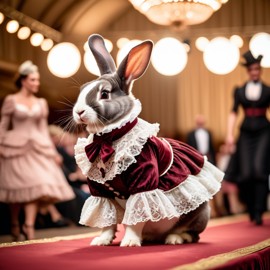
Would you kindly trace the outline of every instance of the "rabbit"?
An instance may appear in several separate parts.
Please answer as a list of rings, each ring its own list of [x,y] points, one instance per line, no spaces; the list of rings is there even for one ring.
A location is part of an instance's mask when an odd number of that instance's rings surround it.
[[[72,111],[74,122],[85,125],[89,134],[88,138],[79,138],[75,146],[75,158],[78,165],[87,177],[91,196],[85,201],[80,218],[80,224],[102,229],[100,234],[91,241],[90,246],[104,246],[112,244],[116,234],[118,224],[124,227],[124,235],[119,246],[124,247],[140,246],[147,241],[173,245],[199,241],[200,235],[205,229],[210,217],[209,200],[219,191],[224,174],[193,148],[183,142],[168,138],[159,138],[157,134],[159,130],[159,123],[152,124],[138,117],[141,111],[141,102],[132,95],[132,84],[144,74],[149,64],[154,43],[149,39],[132,48],[117,68],[113,59],[105,46],[103,37],[97,34],[92,34],[88,40],[88,44],[94,56],[101,73],[100,77],[81,86],[80,92]]]

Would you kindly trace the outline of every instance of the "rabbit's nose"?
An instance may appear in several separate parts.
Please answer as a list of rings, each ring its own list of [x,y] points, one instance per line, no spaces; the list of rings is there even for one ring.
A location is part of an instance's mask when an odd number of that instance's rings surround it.
[[[80,116],[86,111],[84,110],[80,111],[76,113]]]

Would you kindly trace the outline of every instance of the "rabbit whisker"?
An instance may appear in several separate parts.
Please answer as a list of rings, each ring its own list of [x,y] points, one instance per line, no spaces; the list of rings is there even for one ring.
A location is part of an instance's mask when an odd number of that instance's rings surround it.
[[[58,101],[58,103],[62,104],[68,107],[73,108],[73,104],[62,101]]]
[[[83,84],[79,82],[79,80],[74,77],[70,77],[70,83],[72,83],[74,87],[78,87],[81,88],[79,87]]]
[[[69,107],[73,107],[74,106],[74,102],[71,101],[64,96],[61,97],[66,101],[57,101],[60,103]]]

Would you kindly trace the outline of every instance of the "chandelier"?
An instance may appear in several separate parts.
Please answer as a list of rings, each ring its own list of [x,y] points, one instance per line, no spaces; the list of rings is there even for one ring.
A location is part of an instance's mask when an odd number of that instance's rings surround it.
[[[172,25],[176,26],[200,24],[210,18],[211,15],[221,7],[225,3],[229,0],[129,0],[136,9],[147,17],[151,21],[157,24],[164,25]]]

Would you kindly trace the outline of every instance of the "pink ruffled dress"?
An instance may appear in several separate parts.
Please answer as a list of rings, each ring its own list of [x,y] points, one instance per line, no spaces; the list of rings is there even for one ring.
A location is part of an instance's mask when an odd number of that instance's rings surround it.
[[[38,102],[30,109],[23,105],[15,103],[15,97],[9,94],[4,101],[1,112],[0,137],[0,201],[8,203],[22,203],[37,200],[42,200],[50,202],[64,201],[69,200],[74,198],[74,194],[65,177],[60,167],[55,163],[54,159],[57,152],[50,138],[47,127],[48,106],[45,99],[40,98]]]

